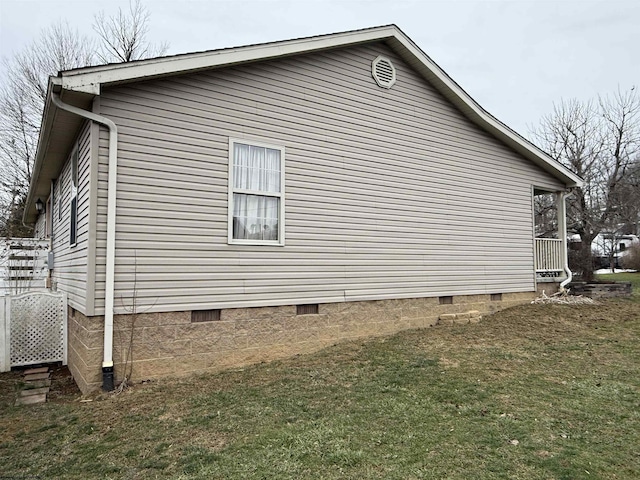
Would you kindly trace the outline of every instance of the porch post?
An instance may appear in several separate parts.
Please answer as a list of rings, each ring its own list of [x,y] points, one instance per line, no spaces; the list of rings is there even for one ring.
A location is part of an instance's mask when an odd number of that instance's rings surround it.
[[[0,372],[7,372],[11,370],[10,357],[10,321],[11,299],[11,295],[7,294],[0,297]]]

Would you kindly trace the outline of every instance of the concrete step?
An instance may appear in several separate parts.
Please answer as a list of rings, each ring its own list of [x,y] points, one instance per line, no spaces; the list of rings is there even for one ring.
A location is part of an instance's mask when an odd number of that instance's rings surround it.
[[[31,388],[51,387],[51,379],[44,379],[46,380],[42,380],[32,381],[28,382],[28,386]]]
[[[48,394],[50,390],[48,386],[44,386],[46,387],[34,388],[27,388],[21,391],[20,392],[20,396],[24,397],[27,396],[37,395],[44,394]]]
[[[26,370],[23,374],[24,375],[25,387],[18,394],[15,404],[18,405],[28,405],[44,403],[47,401],[47,396],[49,392],[51,384],[50,372],[48,367],[38,367]]]
[[[19,396],[16,401],[16,405],[28,405],[44,403],[46,402],[47,396],[46,394],[40,394],[36,395],[24,396]]]
[[[48,372],[44,372],[46,373],[38,373],[26,375],[24,376],[24,380],[27,382],[45,380],[49,378],[50,377],[50,373]]]
[[[28,375],[42,373],[46,373],[49,371],[49,367],[37,367],[39,368],[34,368],[28,369],[23,372],[23,375]]]

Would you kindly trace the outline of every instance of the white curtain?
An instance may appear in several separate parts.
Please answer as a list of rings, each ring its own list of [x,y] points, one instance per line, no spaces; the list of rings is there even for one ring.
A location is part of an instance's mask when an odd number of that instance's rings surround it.
[[[241,189],[268,192],[280,192],[280,151],[278,150],[241,144],[235,144],[234,157],[234,189]]]
[[[276,197],[272,197],[241,194],[234,194],[233,233],[233,238],[238,239],[269,240],[278,240],[278,221],[279,205],[280,199]]]
[[[233,173],[234,181],[234,189],[240,189],[261,192],[277,193],[281,191],[280,178],[280,151],[272,149],[241,144],[235,144]],[[271,196],[239,193],[233,193],[233,239],[278,240],[278,225],[280,198]]]

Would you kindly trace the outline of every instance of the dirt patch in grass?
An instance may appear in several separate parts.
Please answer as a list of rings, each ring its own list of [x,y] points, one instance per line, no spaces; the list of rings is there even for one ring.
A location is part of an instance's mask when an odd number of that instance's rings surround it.
[[[77,400],[82,394],[74,381],[69,369],[65,366],[59,365],[55,365],[51,367],[51,375],[52,383],[48,397],[48,401],[55,402],[68,402]]]
[[[19,381],[14,373],[1,375],[0,456],[3,460],[3,476],[50,478],[173,478],[312,479],[525,478],[529,479],[586,478],[636,479],[640,468],[639,446],[640,414],[640,302],[617,300],[595,306],[529,305],[505,310],[474,325],[459,325],[409,331],[368,341],[346,342],[312,355],[227,372],[139,384],[117,396],[98,396],[82,404],[72,390],[63,388],[54,402],[34,407],[13,407],[4,401]]]

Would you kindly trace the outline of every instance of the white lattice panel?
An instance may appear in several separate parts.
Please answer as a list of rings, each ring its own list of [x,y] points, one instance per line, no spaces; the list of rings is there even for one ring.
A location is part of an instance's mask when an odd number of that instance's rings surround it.
[[[60,361],[66,364],[66,301],[63,294],[56,294],[41,292],[32,292],[12,297],[10,301],[10,366],[17,366]]]

